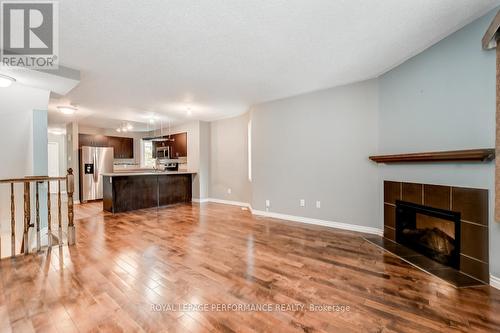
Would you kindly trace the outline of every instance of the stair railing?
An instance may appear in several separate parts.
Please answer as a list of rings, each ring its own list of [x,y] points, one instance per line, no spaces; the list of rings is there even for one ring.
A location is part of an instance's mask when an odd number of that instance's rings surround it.
[[[67,205],[67,241],[68,245],[74,245],[76,240],[74,221],[74,204],[73,200],[74,188],[74,179],[73,170],[69,168],[65,177],[31,176],[22,178],[0,179],[0,184],[10,184],[10,226],[11,230],[10,245],[10,256],[13,257],[17,255],[16,248],[16,205],[14,184],[19,183],[24,184],[24,207],[23,236],[20,253],[25,255],[30,253],[30,241],[29,236],[31,227],[35,230],[36,244],[36,252],[41,251],[40,211],[40,185],[47,183],[47,235],[47,244],[49,248],[55,245],[63,245],[63,227],[61,182],[66,181]],[[58,186],[57,197],[57,237],[53,234],[51,222],[52,218],[51,195],[50,190],[51,182],[57,182]],[[31,192],[32,184],[34,184],[35,200],[35,222],[31,221],[32,217],[31,210]],[[0,258],[2,258],[2,245],[0,236]]]

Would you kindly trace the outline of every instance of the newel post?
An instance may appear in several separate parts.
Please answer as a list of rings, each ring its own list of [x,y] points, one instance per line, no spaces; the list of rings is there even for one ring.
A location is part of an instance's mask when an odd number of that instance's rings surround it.
[[[74,179],[73,170],[69,167],[66,182],[67,187],[68,203],[68,245],[74,245],[76,240],[74,222],[74,204],[73,200],[74,188]]]

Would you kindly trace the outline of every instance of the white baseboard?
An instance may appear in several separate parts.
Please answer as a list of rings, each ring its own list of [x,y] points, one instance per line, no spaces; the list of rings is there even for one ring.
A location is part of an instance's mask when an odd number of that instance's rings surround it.
[[[196,198],[192,198],[192,202],[198,203],[202,203],[209,202],[208,198],[204,198],[200,199]]]
[[[498,277],[496,277],[492,275],[490,275],[490,284],[492,287],[500,290],[500,278]]]
[[[252,209],[252,214],[262,216],[284,220],[309,224],[324,226],[339,229],[359,232],[378,235],[381,236],[383,235],[383,230],[381,229],[370,227],[356,225],[338,222],[316,219],[312,218],[289,215],[271,212],[261,211]]]
[[[249,203],[212,198],[207,198],[203,199],[193,199],[194,202],[211,202],[215,203],[239,206],[249,208],[252,214],[262,216],[284,220],[303,223],[323,226],[345,230],[353,231],[383,236],[383,230],[381,229],[356,225],[344,223],[329,221],[311,218],[289,215],[264,211],[254,210]]]
[[[247,203],[235,201],[226,200],[214,198],[204,198],[200,199],[196,198],[194,198],[193,197],[192,202],[201,203],[205,203],[209,202],[223,204],[237,206],[246,207],[250,208],[250,205]]]
[[[241,202],[237,201],[226,200],[213,198],[207,198],[206,200],[209,202],[217,203],[222,204],[237,206],[245,207],[250,208],[250,204],[248,203]]]

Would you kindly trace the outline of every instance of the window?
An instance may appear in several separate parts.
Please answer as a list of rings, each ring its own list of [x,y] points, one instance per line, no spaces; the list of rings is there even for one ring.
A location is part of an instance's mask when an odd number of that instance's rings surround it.
[[[251,183],[252,179],[252,144],[251,146],[252,140],[252,126],[251,119],[248,123],[248,131],[247,135],[248,145],[247,143],[248,149],[248,179]]]
[[[143,144],[143,166],[145,167],[149,167],[153,168],[155,165],[155,160],[153,157],[153,142],[148,140],[142,140]]]

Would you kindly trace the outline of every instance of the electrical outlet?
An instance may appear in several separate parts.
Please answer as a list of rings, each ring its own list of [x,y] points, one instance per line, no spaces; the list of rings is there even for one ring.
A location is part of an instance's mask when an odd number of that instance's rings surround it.
[[[321,202],[320,201],[316,201],[316,208],[321,208]]]
[[[231,194],[232,193],[232,189],[230,188],[227,189],[227,194]]]
[[[306,200],[302,199],[300,201],[300,207],[305,207],[305,201]]]
[[[270,206],[270,200],[266,200],[265,205],[266,203],[266,208],[269,208]]]

